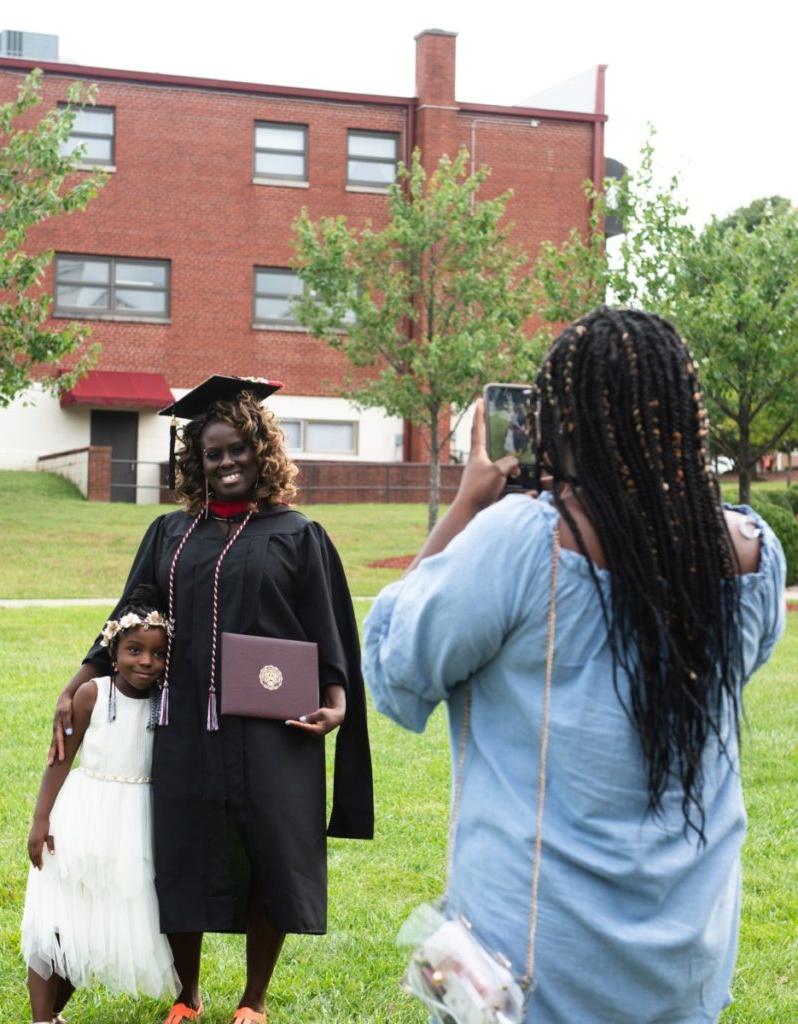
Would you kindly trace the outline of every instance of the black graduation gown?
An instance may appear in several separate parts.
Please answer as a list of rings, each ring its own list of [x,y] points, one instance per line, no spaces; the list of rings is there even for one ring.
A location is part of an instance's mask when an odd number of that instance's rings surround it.
[[[216,521],[201,521],[185,545],[176,569],[174,611],[176,627],[171,654],[169,724],[156,730],[153,759],[155,870],[162,932],[244,931],[248,885],[253,875],[263,895],[267,917],[278,931],[322,934],[326,928],[326,834],[351,838],[373,837],[372,778],[356,622],[340,558],[323,528],[293,509],[280,507],[255,514],[225,557],[221,570],[219,596],[219,639],[223,631],[317,642],[321,686],[339,682],[347,690],[347,715],[336,739],[333,807],[328,830],[325,826],[325,741],[279,722],[219,715],[219,732],[206,731],[211,640],[212,584],[215,565],[227,539]],[[180,510],[157,518],[147,530],[135,558],[120,606],[136,583],[156,583],[166,604],[170,563],[191,519]],[[109,670],[107,651],[96,642],[85,658]],[[217,654],[217,693],[222,694]]]

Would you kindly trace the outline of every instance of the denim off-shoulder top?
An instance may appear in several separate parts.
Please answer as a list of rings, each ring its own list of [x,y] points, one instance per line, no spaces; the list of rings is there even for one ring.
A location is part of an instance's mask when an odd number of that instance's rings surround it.
[[[685,832],[679,779],[665,791],[659,816],[651,816],[639,738],[620,701],[628,691],[628,678],[620,671],[616,691],[604,618],[590,565],[578,551],[560,552],[555,650],[536,947],[536,986],[526,1018],[535,1024],[700,1024],[714,1022],[729,1000],[740,915],[740,851],[746,827],[735,732],[730,718],[722,723],[723,756],[714,737],[704,754],[705,846]],[[507,497],[479,514],[444,550],[380,592],[365,623],[365,673],[378,709],[406,728],[420,733],[439,702],[448,704],[452,750],[459,743],[467,682],[473,697],[448,906],[468,916],[483,943],[509,957],[520,975],[526,961],[552,543],[559,516],[547,494],[538,500],[518,495]],[[784,626],[785,561],[781,546],[769,527],[748,507],[739,507],[762,529],[759,571],[740,576],[743,658],[739,689],[768,658]],[[599,586],[609,595],[610,572],[594,567]]]

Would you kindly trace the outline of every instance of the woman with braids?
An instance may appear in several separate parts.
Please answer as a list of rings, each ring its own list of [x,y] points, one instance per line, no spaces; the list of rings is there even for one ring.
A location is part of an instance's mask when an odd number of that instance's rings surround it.
[[[154,856],[161,929],[169,937],[182,989],[166,1020],[171,1024],[197,1019],[202,1011],[199,979],[203,932],[246,932],[246,984],[233,1023],[266,1021],[265,993],[286,932],[320,934],[326,929],[326,835],[369,839],[373,831],[371,772],[357,634],[349,593],[337,553],[323,529],[290,507],[296,469],[287,457],[277,421],[260,402],[280,386],[269,382],[216,376],[209,379],[163,412],[191,419],[178,433],[177,494],[184,510],[157,517],[142,538],[121,602],[137,583],[156,584],[175,627],[167,652],[153,755]],[[298,721],[284,722],[219,714],[219,645],[222,632],[316,642],[322,707]],[[64,733],[71,731],[71,697],[85,679],[108,672],[107,651],[97,642],[58,702],[53,750],[61,757]],[[324,735],[338,727],[332,814],[326,829]]]
[[[437,703],[446,701],[461,783],[448,894],[450,912],[466,914],[483,945],[508,955],[518,976],[535,964],[525,1017],[536,1024],[696,1024],[715,1021],[730,998],[740,907],[740,851],[746,826],[739,776],[739,727],[743,685],[770,654],[783,627],[784,558],[776,537],[751,509],[723,509],[708,456],[706,418],[694,359],[670,323],[648,313],[600,308],[561,333],[537,374],[532,426],[544,494],[501,496],[515,459],[488,461],[481,408],[477,409],[470,456],[457,497],[404,578],[380,594],[366,623],[366,671],[378,708],[406,727],[420,732]]]

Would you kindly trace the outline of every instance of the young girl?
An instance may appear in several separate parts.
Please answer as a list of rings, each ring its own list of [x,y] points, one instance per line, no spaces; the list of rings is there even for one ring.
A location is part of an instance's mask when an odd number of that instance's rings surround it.
[[[28,965],[28,984],[34,1022],[55,1023],[74,989],[99,981],[115,992],[144,993],[155,997],[176,992],[176,977],[167,940],[159,931],[152,856],[150,772],[157,689],[164,667],[169,622],[153,599],[158,597],[154,586],[137,586],[117,618],[105,624],[102,643],[109,648],[113,674],[83,683],[75,695],[72,733],[66,740],[66,757],[45,770],[27,843],[31,864],[22,927],[22,951]],[[68,770],[82,744],[81,764],[75,771]]]

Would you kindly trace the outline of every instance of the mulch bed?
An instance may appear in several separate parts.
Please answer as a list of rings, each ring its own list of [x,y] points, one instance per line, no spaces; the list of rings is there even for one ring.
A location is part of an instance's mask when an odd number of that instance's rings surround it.
[[[407,569],[415,557],[414,553],[409,555],[395,556],[373,561],[368,563],[368,568],[380,568]]]

